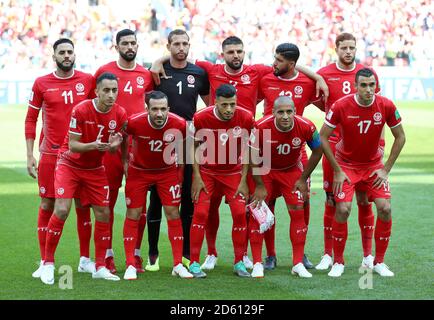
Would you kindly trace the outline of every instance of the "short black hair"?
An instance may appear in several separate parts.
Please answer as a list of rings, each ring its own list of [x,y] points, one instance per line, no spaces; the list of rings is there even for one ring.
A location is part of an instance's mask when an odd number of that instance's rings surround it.
[[[224,50],[224,47],[228,45],[239,45],[239,44],[243,45],[243,43],[241,39],[235,36],[228,36],[222,43],[222,50]]]
[[[360,76],[366,77],[370,77],[374,75],[373,71],[371,69],[367,68],[364,68],[360,70],[356,73],[355,80],[355,82],[358,83],[358,80]]]
[[[53,49],[55,52],[57,48],[60,44],[67,43],[71,44],[74,49],[74,43],[69,39],[65,38],[61,38],[57,40],[53,45]]]
[[[121,38],[123,37],[132,35],[136,37],[136,36],[135,32],[130,29],[124,29],[120,31],[116,34],[116,44],[119,45],[120,41]]]
[[[185,30],[180,29],[176,29],[172,31],[171,31],[168,36],[168,43],[170,44],[172,41],[173,36],[178,35],[186,35],[189,41],[190,39],[190,38]]]
[[[150,92],[145,96],[145,102],[147,106],[149,106],[150,100],[152,99],[156,100],[165,99],[168,101],[168,98],[166,94],[160,91],[155,90]]]
[[[299,49],[295,44],[289,43],[282,43],[277,46],[274,53],[282,55],[286,60],[293,61],[296,63],[300,55],[300,53]]]
[[[235,96],[236,95],[236,91],[235,87],[229,84],[223,84],[219,86],[216,91],[216,98],[219,97],[230,98]]]
[[[107,72],[103,73],[97,78],[96,83],[97,87],[103,80],[114,80],[118,82],[118,78],[112,73]]]

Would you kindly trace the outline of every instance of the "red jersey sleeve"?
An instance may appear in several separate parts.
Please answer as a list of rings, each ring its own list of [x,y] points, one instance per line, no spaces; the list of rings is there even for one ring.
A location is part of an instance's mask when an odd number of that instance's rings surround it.
[[[387,125],[391,128],[394,128],[401,124],[402,120],[399,112],[396,107],[391,100],[386,101],[389,102],[385,105],[386,109],[386,116],[387,114],[386,121]]]
[[[69,128],[69,133],[70,133],[82,136],[82,130],[84,122],[80,110],[76,108],[72,111],[70,123]]]
[[[262,64],[256,64],[252,66],[257,69],[257,70],[261,78],[267,74],[272,72],[273,70],[274,69],[270,66],[269,66]]]
[[[326,117],[325,122],[326,125],[332,128],[336,128],[337,126],[340,122],[340,109],[339,109],[337,104],[336,103],[332,105],[331,110],[327,113]]]
[[[208,73],[209,73],[214,66],[215,65],[207,61],[203,61],[197,60],[195,61],[195,65],[196,65],[203,69]]]
[[[40,110],[43,104],[43,97],[38,85],[38,80],[33,85],[28,104],[28,108],[26,117],[25,122],[25,139],[36,139],[36,132],[37,122]]]

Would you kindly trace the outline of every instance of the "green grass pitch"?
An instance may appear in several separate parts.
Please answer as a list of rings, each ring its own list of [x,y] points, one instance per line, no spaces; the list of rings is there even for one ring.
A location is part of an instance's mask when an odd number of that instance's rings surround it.
[[[160,242],[160,271],[155,273],[149,272],[140,275],[137,281],[111,282],[91,279],[90,274],[78,274],[77,269],[79,254],[75,214],[72,210],[56,253],[56,285],[48,286],[31,277],[39,259],[36,228],[38,203],[37,183],[27,175],[25,165],[24,119],[26,106],[0,106],[1,135],[0,152],[0,209],[1,219],[0,230],[2,271],[0,275],[0,299],[171,299],[175,300],[184,299],[259,299],[263,300],[324,299],[434,299],[433,256],[434,234],[432,209],[434,205],[434,154],[431,139],[434,135],[434,105],[425,102],[413,103],[398,102],[407,136],[407,143],[391,174],[393,221],[392,237],[385,261],[395,273],[395,278],[380,278],[377,274],[372,277],[372,289],[361,289],[359,283],[362,276],[359,272],[362,255],[360,235],[355,204],[349,222],[349,234],[345,252],[346,266],[344,275],[339,279],[331,279],[326,272],[313,271],[313,279],[302,279],[290,276],[291,248],[289,238],[289,216],[280,198],[276,208],[277,227],[276,238],[278,265],[276,270],[267,273],[264,279],[238,279],[232,272],[233,253],[230,232],[231,220],[228,206],[223,204],[220,211],[221,222],[217,242],[219,257],[217,269],[208,273],[208,279],[186,280],[171,277],[171,256],[166,224],[163,218]],[[323,251],[323,235],[322,222],[324,195],[322,189],[322,174],[320,165],[313,174],[311,209],[311,221],[306,244],[306,252],[314,264],[318,263]],[[122,241],[122,229],[125,212],[124,197],[122,189],[115,211],[114,249],[120,276],[125,270],[125,259]],[[72,290],[58,288],[59,270],[63,265],[73,268]],[[308,107],[306,114],[320,128],[323,115],[313,107]],[[147,254],[147,234],[145,234],[141,253]],[[389,131],[386,140],[386,149],[390,150],[392,138]],[[206,253],[205,243],[202,253],[202,260]],[[90,248],[93,255],[93,240]]]

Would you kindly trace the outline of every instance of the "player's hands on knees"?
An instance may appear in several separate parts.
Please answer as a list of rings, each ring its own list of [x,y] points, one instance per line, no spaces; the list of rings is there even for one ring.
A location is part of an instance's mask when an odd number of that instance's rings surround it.
[[[379,189],[383,184],[387,182],[388,179],[388,175],[387,171],[383,168],[382,168],[374,171],[373,171],[369,177],[376,175],[376,177],[373,183],[373,187],[377,189]]]
[[[197,202],[199,198],[200,193],[202,190],[206,193],[208,194],[208,190],[207,190],[203,181],[201,178],[194,177],[192,184],[192,186],[191,193],[193,202]]]
[[[351,182],[347,175],[342,170],[340,171],[336,171],[334,172],[333,189],[335,195],[337,195],[342,192],[342,188],[345,181],[349,182],[347,183],[351,183]]]
[[[297,180],[294,185],[293,192],[299,191],[302,195],[304,200],[305,199],[308,199],[308,186],[307,181],[304,180],[300,178],[300,179]]]
[[[265,201],[266,197],[267,197],[268,193],[266,189],[264,184],[257,184],[255,190],[255,191],[251,199],[254,206],[256,206],[256,208],[258,208],[262,205],[262,201]]]
[[[28,173],[32,178],[36,179],[36,175],[37,163],[35,157],[32,155],[27,157],[27,169]]]
[[[236,198],[238,195],[242,197],[241,198],[247,201],[247,200],[249,197],[249,189],[247,184],[245,181],[241,181],[233,197],[234,198]]]

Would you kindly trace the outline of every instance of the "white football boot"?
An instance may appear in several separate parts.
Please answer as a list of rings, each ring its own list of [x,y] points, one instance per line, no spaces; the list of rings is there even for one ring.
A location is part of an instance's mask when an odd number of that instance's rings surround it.
[[[264,276],[264,267],[262,263],[258,262],[254,264],[252,274],[251,272],[251,277],[256,278],[263,278]]]
[[[119,281],[120,279],[118,276],[114,275],[105,267],[101,267],[100,269],[92,273],[92,278],[95,279],[102,279],[114,281]]]
[[[207,255],[205,261],[201,267],[202,270],[213,270],[217,264],[217,260],[218,258],[214,255]]]
[[[137,278],[137,270],[134,266],[130,265],[129,265],[124,274],[123,279],[128,280],[136,280]]]
[[[331,256],[327,254],[323,255],[321,260],[319,264],[314,268],[317,270],[327,270],[331,267],[333,266],[333,260]]]
[[[291,273],[294,275],[298,275],[299,277],[306,278],[311,278],[312,276],[312,274],[308,272],[303,263],[300,262],[292,268]]]
[[[243,255],[243,263],[246,269],[253,269],[253,263],[246,254],[244,257]]]
[[[37,270],[32,273],[32,277],[35,278],[40,278],[42,270],[43,264],[44,264],[44,260],[41,260],[39,264],[39,266]]]
[[[385,263],[377,263],[373,268],[374,271],[377,272],[380,276],[385,277],[393,277],[394,275],[394,274]]]
[[[79,261],[78,270],[79,273],[91,273],[91,274],[96,271],[95,266],[95,262],[93,262],[90,258],[81,256]]]
[[[54,271],[55,269],[54,264],[49,264],[45,265],[45,263],[42,267],[40,278],[42,282],[49,285],[53,285],[54,283]]]
[[[371,255],[367,255],[369,256],[364,257],[362,261],[361,266],[363,268],[373,269],[374,267],[374,257]]]
[[[340,277],[344,272],[344,264],[336,263],[332,266],[330,273],[329,271],[328,276],[333,277]]]
[[[182,263],[180,263],[174,267],[173,268],[172,272],[172,276],[178,276],[181,278],[191,279],[194,277],[185,267]]]

